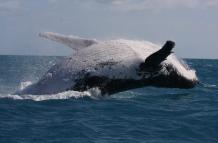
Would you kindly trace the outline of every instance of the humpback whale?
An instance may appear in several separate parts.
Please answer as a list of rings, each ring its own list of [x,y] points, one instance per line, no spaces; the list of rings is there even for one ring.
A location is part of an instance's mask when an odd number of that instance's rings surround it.
[[[48,39],[61,43],[71,48],[72,48],[72,55],[66,57],[57,63],[44,74],[39,81],[29,86],[22,90],[17,92],[17,94],[32,94],[36,95],[47,94],[53,94],[69,90],[84,91],[94,88],[100,88],[102,95],[107,94],[109,95],[126,90],[148,86],[162,87],[167,88],[192,88],[199,82],[195,71],[182,61],[178,59],[172,51],[175,46],[174,41],[167,41],[162,47],[147,41],[140,41],[120,39],[116,40],[100,41],[93,39],[86,39],[74,36],[68,36],[50,32],[39,33],[39,36]]]

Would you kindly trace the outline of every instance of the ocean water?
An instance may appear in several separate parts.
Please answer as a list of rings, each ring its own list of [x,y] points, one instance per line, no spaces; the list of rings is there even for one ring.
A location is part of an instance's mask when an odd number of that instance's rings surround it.
[[[12,95],[15,91],[23,88],[29,84],[37,81],[52,65],[63,57],[24,56],[23,56],[0,56],[0,143],[57,143],[61,142],[66,143],[70,142],[75,143],[91,142],[96,143],[113,143],[120,142],[139,143],[143,142],[148,143],[218,143],[218,60],[186,59],[187,63],[196,70],[201,82],[198,86],[193,89],[186,90],[178,89],[165,89],[150,87],[141,88],[116,94],[109,97],[100,97],[97,90],[82,92],[82,93],[70,91],[52,95],[30,96],[32,95],[24,96]]]

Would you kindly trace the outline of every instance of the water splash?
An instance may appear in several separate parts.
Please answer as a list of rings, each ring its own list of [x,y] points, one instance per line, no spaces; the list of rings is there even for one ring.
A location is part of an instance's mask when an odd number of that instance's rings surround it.
[[[31,85],[33,83],[30,81],[23,81],[25,82],[21,82],[20,85],[20,90],[22,90]]]
[[[16,95],[10,94],[4,95],[0,95],[0,98],[5,98],[17,100],[30,100],[37,101],[54,100],[62,100],[74,98],[75,99],[86,97],[89,97],[93,99],[98,99],[102,97],[101,92],[98,88],[93,88],[87,91],[82,92],[76,91],[67,91],[55,94],[45,95]]]

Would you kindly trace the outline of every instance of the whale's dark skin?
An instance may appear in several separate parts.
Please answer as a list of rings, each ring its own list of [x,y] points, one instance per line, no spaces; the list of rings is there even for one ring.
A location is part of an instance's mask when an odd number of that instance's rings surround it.
[[[33,94],[37,95],[42,94],[52,94],[70,90],[81,91],[85,91],[91,88],[99,88],[103,94],[112,94],[131,89],[149,86],[172,88],[192,88],[199,82],[194,70],[192,70],[186,65],[180,62],[172,53],[175,43],[171,41],[167,41],[161,48],[154,44],[147,42],[125,40],[99,41],[65,36],[52,33],[45,33],[40,36],[65,44],[70,47],[77,50],[70,56],[61,61],[52,67],[38,82],[31,85],[23,90],[18,92],[18,94]]]

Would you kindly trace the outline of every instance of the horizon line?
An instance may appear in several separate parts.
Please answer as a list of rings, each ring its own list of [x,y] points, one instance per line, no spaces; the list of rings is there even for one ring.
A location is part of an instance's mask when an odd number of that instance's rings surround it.
[[[41,57],[39,56],[44,57],[66,57],[70,55],[45,55],[31,54],[0,54],[0,56],[36,56],[34,57],[38,56]],[[186,59],[201,60],[218,60],[218,58],[205,58],[191,57],[178,57],[181,59]]]

